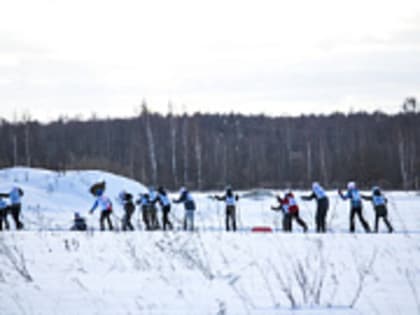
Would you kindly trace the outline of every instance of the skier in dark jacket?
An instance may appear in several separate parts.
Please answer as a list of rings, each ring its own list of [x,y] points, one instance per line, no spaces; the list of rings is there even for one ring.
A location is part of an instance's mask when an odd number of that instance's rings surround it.
[[[133,195],[125,191],[121,191],[119,195],[119,200],[120,202],[123,206],[125,213],[122,219],[122,230],[124,231],[129,230],[133,231],[134,227],[131,222],[131,218],[135,210],[135,206],[133,202]]]
[[[301,199],[307,201],[311,200],[316,199],[317,205],[317,209],[315,215],[316,231],[319,233],[326,233],[326,218],[329,206],[329,200],[322,186],[317,182],[312,183],[312,193],[308,196],[302,196]]]
[[[165,230],[168,228],[172,230],[173,226],[169,219],[169,214],[171,209],[171,205],[170,200],[165,189],[162,186],[158,188],[158,201],[161,207],[162,211],[162,220],[163,230]]]
[[[369,225],[363,216],[362,209],[362,200],[360,192],[357,188],[355,182],[349,182],[347,186],[347,191],[344,195],[339,188],[338,192],[340,196],[343,200],[350,200],[350,231],[352,234],[355,230],[355,215],[357,214],[362,225],[365,231],[369,233],[371,231]]]
[[[184,230],[190,229],[188,230],[192,231],[194,230],[194,211],[196,210],[196,206],[191,194],[184,186],[180,190],[180,195],[178,199],[173,200],[174,203],[183,203],[185,211],[183,229],[184,227]]]
[[[72,231],[85,231],[87,230],[87,226],[85,218],[81,217],[79,213],[77,212],[75,212],[74,217],[74,223],[72,227],[71,228]]]
[[[387,207],[387,200],[380,190],[380,188],[376,186],[372,188],[372,196],[367,196],[361,195],[362,199],[367,200],[372,202],[374,208],[375,214],[375,228],[374,230],[377,234],[378,230],[379,219],[382,218],[388,229],[389,233],[393,233],[393,228],[390,222],[389,223],[387,212],[388,214]]]
[[[282,230],[286,232],[290,232],[292,229],[291,225],[292,225],[291,221],[291,217],[290,214],[283,205],[283,197],[282,199],[280,195],[277,195],[276,198],[278,202],[278,205],[276,206],[271,206],[271,210],[277,211],[281,211],[283,215],[282,220]]]
[[[226,231],[230,231],[231,227],[233,231],[236,231],[236,203],[239,199],[238,195],[234,195],[232,188],[228,186],[224,195],[221,196],[215,195],[214,198],[219,201],[223,201],[226,203],[225,220],[226,227]]]
[[[145,229],[147,231],[151,230],[150,211],[150,201],[149,194],[147,193],[143,194],[141,194],[139,199],[136,202],[136,204],[140,206],[142,214],[142,218]]]

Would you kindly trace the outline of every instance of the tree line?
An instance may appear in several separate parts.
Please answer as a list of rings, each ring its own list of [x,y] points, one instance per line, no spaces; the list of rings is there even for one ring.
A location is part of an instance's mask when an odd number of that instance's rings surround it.
[[[71,169],[103,169],[130,177],[149,185],[163,185],[172,190],[184,185],[191,189],[206,190],[223,188],[228,184],[239,190],[256,187],[277,188],[283,187],[308,188],[312,181],[320,181],[325,187],[337,188],[349,180],[356,180],[361,187],[369,187],[374,184],[384,188],[403,189],[419,189],[420,161],[418,153],[420,149],[420,115],[415,108],[405,108],[401,113],[390,115],[382,112],[320,115],[303,115],[299,117],[269,117],[262,115],[247,116],[238,114],[206,114],[180,115],[152,113],[144,103],[141,113],[132,118],[120,119],[91,119],[87,121],[61,118],[48,124],[29,119],[14,122],[0,120],[0,168],[18,165],[47,168],[63,171]]]

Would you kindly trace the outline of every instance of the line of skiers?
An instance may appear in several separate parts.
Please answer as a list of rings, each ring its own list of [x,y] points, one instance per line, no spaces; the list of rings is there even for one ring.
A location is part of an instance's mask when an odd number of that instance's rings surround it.
[[[22,206],[21,205],[21,198],[23,197],[24,193],[22,189],[16,186],[15,185],[9,193],[0,193],[0,230],[3,230],[3,223],[5,228],[5,229],[9,229],[10,225],[7,218],[10,213],[14,222],[17,230],[23,229],[23,224],[20,220],[20,215]],[[8,202],[7,202],[3,199],[8,199]]]
[[[371,229],[363,214],[362,200],[366,200],[371,201],[375,212],[375,226],[374,230],[377,234],[379,227],[379,220],[382,218],[390,233],[393,233],[393,228],[388,218],[387,200],[378,186],[372,187],[372,195],[368,196],[362,195],[358,189],[355,182],[349,182],[345,194],[338,188],[338,193],[341,199],[350,201],[350,225],[349,229],[351,233],[355,232],[355,220],[356,214],[359,219],[365,231],[369,233]],[[292,221],[296,220],[298,224],[302,227],[305,233],[307,230],[307,224],[303,221],[299,215],[299,208],[296,200],[292,192],[288,191],[283,198],[281,196],[277,196],[278,205],[270,207],[273,210],[283,212],[283,217],[282,226],[283,230],[288,232],[292,231]],[[323,187],[315,181],[312,185],[312,193],[307,196],[302,196],[301,199],[305,201],[316,200],[317,206],[315,214],[315,218],[316,232],[321,233],[326,233],[326,219],[329,206],[329,199]]]
[[[156,204],[158,203],[162,211],[162,224],[163,230],[172,229],[173,226],[169,219],[169,215],[171,208],[171,202],[165,189],[161,186],[156,191],[152,186],[147,193],[141,194],[139,199],[134,203],[132,194],[122,191],[119,197],[125,211],[122,221],[122,230],[135,230],[130,220],[135,210],[135,204],[140,206],[144,225],[146,230],[154,230],[161,229],[157,215],[158,211]],[[357,215],[366,232],[371,232],[370,227],[363,215],[362,200],[367,200],[372,202],[375,213],[375,232],[378,232],[379,220],[382,218],[390,233],[394,230],[388,219],[387,200],[383,195],[379,187],[373,187],[371,196],[363,196],[356,186],[355,182],[349,182],[345,194],[339,188],[338,193],[342,200],[350,200],[350,232],[355,232],[355,219]],[[270,208],[283,213],[282,227],[284,231],[291,232],[294,220],[301,226],[304,232],[308,231],[308,227],[305,221],[300,217],[298,203],[293,193],[289,191],[282,197],[276,196],[279,205]],[[304,201],[316,200],[315,222],[316,232],[323,233],[327,232],[326,220],[329,207],[329,199],[324,189],[318,182],[313,182],[310,195],[300,197]],[[236,206],[239,196],[233,192],[232,188],[228,186],[224,194],[211,196],[215,200],[225,202],[225,225],[226,231],[237,230],[236,218],[237,220]],[[110,199],[104,196],[105,182],[93,186],[90,191],[96,196],[96,200],[91,210],[92,213],[96,207],[101,206],[100,228],[104,231],[104,220],[108,222],[109,230],[113,228],[110,216],[113,207]],[[185,210],[183,224],[184,230],[194,230],[194,213],[197,207],[191,194],[186,188],[182,186],[179,198],[171,201],[175,203],[183,203]]]
[[[184,230],[194,230],[194,213],[196,209],[196,204],[190,192],[184,187],[180,188],[179,197],[171,201],[166,190],[162,186],[155,190],[152,186],[147,193],[141,194],[135,202],[133,195],[125,191],[120,192],[118,200],[124,209],[124,215],[122,219],[122,230],[135,230],[131,220],[137,204],[140,208],[143,222],[146,230],[155,230],[160,229],[157,204],[159,204],[162,215],[162,230],[173,229],[173,225],[169,218],[172,203],[184,205],[185,212],[182,224]],[[371,233],[371,229],[363,214],[363,207],[362,200],[371,201],[375,212],[374,232],[378,232],[380,218],[383,220],[389,232],[393,232],[393,228],[388,218],[387,200],[378,186],[372,187],[372,194],[368,196],[362,195],[354,182],[349,182],[345,194],[339,188],[338,193],[342,200],[349,200],[350,204],[349,228],[350,232],[355,232],[355,220],[357,216],[365,231]],[[8,193],[0,193],[0,230],[11,228],[6,216],[11,215],[17,229],[23,229],[23,224],[20,219],[21,207],[21,200],[24,193],[22,189],[16,186]],[[292,231],[292,222],[296,221],[302,228],[305,233],[308,229],[307,224],[299,215],[299,206],[293,193],[289,190],[283,197],[277,196],[278,205],[270,208],[283,213],[283,219],[282,224],[283,230],[288,232]],[[110,230],[114,229],[111,218],[113,207],[111,199],[104,194],[106,186],[105,181],[101,181],[91,186],[90,191],[95,197],[95,201],[89,212],[91,215],[98,207],[100,211],[100,229],[105,231],[105,222]],[[312,185],[311,195],[300,197],[304,201],[316,200],[315,222],[316,232],[326,233],[326,219],[329,206],[329,199],[323,187],[315,181]],[[228,185],[225,194],[210,196],[216,200],[225,202],[225,225],[227,231],[237,231],[236,218],[237,220],[236,206],[239,196],[233,192],[232,188]],[[86,220],[79,213],[75,213],[74,222],[71,230],[87,230]],[[9,202],[4,201],[7,197]]]
[[[125,191],[121,191],[118,197],[119,203],[123,206],[124,212],[122,219],[122,230],[134,230],[134,226],[131,222],[131,218],[135,211],[136,205],[140,207],[143,223],[146,231],[161,229],[159,222],[157,204],[160,206],[162,215],[162,230],[173,229],[173,225],[169,218],[171,207],[171,201],[165,189],[161,186],[156,190],[151,186],[148,193],[140,194],[138,200],[135,200],[132,194]],[[105,181],[100,181],[92,186],[90,189],[91,194],[95,197],[95,201],[89,212],[92,215],[97,208],[101,209],[99,222],[101,231],[105,230],[105,223],[107,223],[109,231],[114,229],[111,218],[113,207],[111,199],[104,194],[106,186]],[[194,230],[194,213],[196,209],[196,204],[190,192],[184,186],[180,190],[180,195],[178,199],[171,200],[174,204],[184,204],[185,213],[183,223],[184,230]],[[82,231],[87,230],[86,219],[81,217],[79,213],[75,213],[74,222],[70,230],[77,230]]]

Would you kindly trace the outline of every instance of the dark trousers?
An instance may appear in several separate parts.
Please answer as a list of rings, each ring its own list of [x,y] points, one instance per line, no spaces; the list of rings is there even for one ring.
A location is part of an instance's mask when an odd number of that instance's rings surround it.
[[[283,231],[287,232],[291,232],[292,228],[292,226],[291,215],[288,213],[283,213],[282,223],[282,227]]]
[[[316,230],[316,232],[321,233],[325,233],[326,231],[326,218],[329,206],[329,202],[327,198],[323,198],[318,200],[317,201],[317,208],[315,216]]]
[[[393,232],[393,228],[391,224],[388,219],[387,215],[387,211],[386,207],[382,205],[383,206],[379,206],[375,207],[375,233],[379,232],[378,231],[379,223],[379,219],[382,218],[384,222],[387,227],[389,232],[391,233]]]
[[[160,228],[160,226],[157,215],[157,208],[155,206],[151,206],[153,207],[150,207],[150,220],[151,228],[154,230],[156,230]]]
[[[150,225],[149,212],[149,207],[145,206],[142,206],[142,218],[145,228],[145,230],[150,230]]]
[[[8,208],[8,212],[12,215],[13,221],[14,219],[15,225],[17,230],[23,229],[23,223],[19,220],[21,209],[21,204],[13,204],[15,205],[10,205]],[[7,211],[6,214],[5,219],[6,223],[6,227],[8,228],[7,215]]]
[[[306,223],[303,221],[299,215],[299,212],[294,212],[296,213],[290,213],[289,215],[290,219],[290,231],[292,231],[292,224],[293,218],[303,229],[305,233],[308,229]]]
[[[2,208],[4,209],[0,209],[0,231],[3,230],[3,222],[5,222],[5,229],[8,229],[9,227],[7,223],[6,217],[7,213],[7,208]]]
[[[104,210],[106,211],[102,211],[100,217],[100,230],[103,231],[105,230],[105,221],[107,222],[109,229],[109,230],[113,230],[113,227],[112,222],[110,217],[112,212],[111,210]]]
[[[236,232],[236,207],[234,206],[226,206],[226,215],[225,217],[226,231],[230,231],[231,225],[234,232],[235,230]]]
[[[173,228],[172,224],[169,219],[169,214],[171,207],[172,206],[168,205],[162,208],[162,218],[163,230],[166,230],[167,228],[171,229]]]
[[[134,227],[131,222],[131,218],[134,212],[134,208],[128,208],[130,209],[125,209],[125,213],[122,220],[122,230],[125,231],[128,229],[129,230],[133,231],[134,229]]]
[[[352,232],[352,234],[355,230],[355,216],[357,215],[363,227],[366,232],[370,232],[370,228],[368,223],[367,222],[364,218],[362,212],[362,207],[352,207],[350,213],[350,232]]]

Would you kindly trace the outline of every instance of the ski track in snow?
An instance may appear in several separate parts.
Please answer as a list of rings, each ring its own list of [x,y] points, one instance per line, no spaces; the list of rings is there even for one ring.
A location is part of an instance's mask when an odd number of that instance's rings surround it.
[[[390,219],[397,233],[391,234],[385,233],[383,224],[380,234],[364,234],[358,221],[356,234],[348,234],[348,202],[336,201],[336,193],[330,192],[331,206],[328,216],[330,233],[323,235],[314,234],[314,202],[299,202],[302,217],[310,226],[310,233],[304,235],[298,226],[294,226],[294,234],[277,233],[257,234],[248,232],[253,225],[265,225],[279,229],[281,218],[278,213],[268,210],[275,198],[265,197],[260,200],[242,199],[238,205],[238,219],[240,231],[233,233],[223,232],[224,204],[215,202],[202,193],[195,194],[198,206],[195,232],[99,232],[92,229],[86,233],[68,232],[74,210],[86,215],[94,200],[87,191],[91,183],[101,178],[107,180],[107,194],[114,200],[121,188],[134,193],[145,191],[143,185],[116,175],[99,171],[75,171],[60,175],[50,171],[20,168],[0,170],[0,192],[8,191],[15,182],[24,189],[23,219],[26,231],[9,231],[0,233],[0,314],[277,314],[286,315],[314,314],[420,314],[420,215],[418,210],[419,196],[411,192],[388,192]],[[182,206],[174,206],[171,213],[174,224],[179,228],[183,213]],[[365,203],[364,213],[369,223],[373,224],[373,211],[369,203]],[[90,226],[97,229],[99,217],[98,213],[87,217]],[[114,201],[115,224],[122,215],[122,208]],[[308,193],[296,191],[297,196]],[[133,221],[140,219],[136,214]]]

